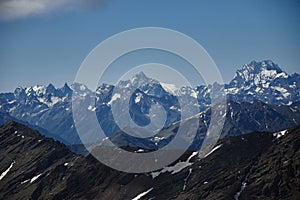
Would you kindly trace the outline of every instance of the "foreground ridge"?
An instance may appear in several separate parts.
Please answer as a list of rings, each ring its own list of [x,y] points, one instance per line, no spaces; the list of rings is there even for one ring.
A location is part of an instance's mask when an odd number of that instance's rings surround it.
[[[177,163],[187,161],[191,164],[175,172],[167,171],[163,173],[157,173],[153,177],[154,172],[146,174],[130,174],[113,170],[96,161],[91,156],[83,157],[70,152],[63,144],[42,136],[37,132],[15,122],[9,122],[0,128],[0,174],[10,169],[0,181],[0,199],[112,199],[131,199],[140,195],[141,199],[155,198],[161,199],[232,199],[239,192],[239,199],[297,199],[300,194],[299,167],[300,153],[299,149],[300,139],[300,127],[288,129],[279,138],[277,133],[259,132],[233,137],[225,138],[218,143],[219,148],[212,152],[200,161],[193,152],[186,152]],[[167,168],[171,170],[174,163]],[[241,185],[245,187],[241,191]]]

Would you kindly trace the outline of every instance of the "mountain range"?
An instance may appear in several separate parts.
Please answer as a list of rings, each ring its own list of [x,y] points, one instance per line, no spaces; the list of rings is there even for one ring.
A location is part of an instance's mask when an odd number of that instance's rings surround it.
[[[27,88],[17,87],[13,93],[0,93],[0,110],[3,115],[8,115],[17,120],[25,122],[33,126],[39,127],[42,134],[53,137],[68,145],[74,145],[82,143],[76,131],[72,114],[72,98],[74,92],[79,95],[75,96],[84,100],[92,102],[82,109],[89,112],[96,112],[99,122],[106,135],[110,136],[120,131],[120,129],[114,120],[112,113],[111,106],[120,99],[116,92],[118,88],[133,93],[129,103],[130,111],[130,115],[134,122],[142,126],[148,124],[151,117],[149,113],[152,104],[158,104],[162,105],[167,114],[167,119],[164,125],[165,128],[176,122],[180,121],[181,117],[180,113],[181,109],[177,99],[178,96],[185,96],[186,104],[198,102],[198,106],[199,112],[209,113],[209,108],[211,104],[210,94],[213,87],[218,87],[218,84],[198,86],[194,88],[188,87],[177,88],[173,85],[159,82],[146,76],[144,73],[140,72],[134,76],[131,80],[125,81],[121,81],[117,87],[112,85],[104,84],[100,85],[95,92],[90,91],[84,84],[74,83],[70,86],[66,84],[61,88],[55,88],[51,83],[47,86],[34,86]],[[239,131],[235,133],[228,133],[229,127],[223,131],[222,135],[246,133],[257,130],[273,131],[277,122],[270,120],[269,125],[255,118],[260,116],[247,115],[247,112],[252,113],[260,112],[265,114],[276,107],[281,106],[286,109],[290,113],[289,117],[283,117],[281,113],[277,111],[272,113],[272,117],[281,119],[284,125],[280,128],[286,128],[299,124],[299,108],[297,103],[300,98],[300,75],[295,73],[290,75],[280,69],[280,67],[269,60],[258,62],[253,61],[237,71],[235,76],[230,83],[224,85],[225,90],[229,104],[230,116],[246,115],[241,120],[252,122],[245,128],[239,127]],[[124,116],[124,112],[120,110],[119,114]],[[226,118],[230,120],[227,112]],[[95,99],[90,99],[92,95]],[[2,119],[2,124],[6,121]],[[135,89],[138,85],[139,89]],[[288,110],[285,106],[289,106]],[[131,91],[133,87],[135,90]]]

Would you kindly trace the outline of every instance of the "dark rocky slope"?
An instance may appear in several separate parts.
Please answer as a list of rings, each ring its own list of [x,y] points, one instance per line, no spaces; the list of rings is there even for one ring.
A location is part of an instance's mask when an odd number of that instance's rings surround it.
[[[60,143],[42,136],[27,127],[15,122],[10,122],[0,128],[0,199],[131,199],[148,190],[140,199],[232,199],[236,198],[241,199],[299,199],[300,195],[300,154],[299,150],[300,138],[300,127],[289,129],[284,136],[277,138],[271,133],[255,133],[223,139],[218,144],[219,148],[203,159],[198,160],[197,156],[192,157],[189,162],[194,163],[175,173],[176,162],[169,166],[168,170],[161,170],[156,173],[138,174],[129,174],[111,169],[94,160],[91,156],[83,157],[72,153],[65,146]],[[184,163],[192,152],[187,152],[179,159]],[[246,186],[241,192],[242,184],[246,182]]]

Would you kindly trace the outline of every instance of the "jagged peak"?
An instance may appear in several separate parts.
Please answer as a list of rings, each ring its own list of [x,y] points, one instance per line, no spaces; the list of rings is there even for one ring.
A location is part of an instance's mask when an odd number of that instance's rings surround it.
[[[65,85],[60,89],[64,94],[67,94],[72,93],[72,89],[69,87],[67,83],[63,84]]]
[[[133,78],[136,77],[142,79],[140,78],[144,79],[147,78],[145,79],[149,79],[145,74],[143,71],[141,71],[139,72],[133,76]]]
[[[262,71],[263,70],[274,70],[278,73],[283,72],[281,68],[271,60],[267,60],[259,61],[259,62],[254,60],[247,64],[243,65],[242,70],[238,70],[238,72],[241,71],[247,70],[249,72],[255,72],[257,73]]]
[[[252,80],[256,78],[256,77],[260,77],[260,79],[272,79],[272,80],[280,77],[283,78],[287,78],[288,74],[282,70],[279,66],[272,61],[270,60],[265,60],[258,62],[254,60],[247,64],[243,65],[242,69],[236,71],[236,74],[234,78],[231,82],[243,81],[247,82]]]
[[[23,90],[25,89],[20,86],[18,86],[14,91],[15,95],[17,93],[21,93],[23,91],[25,91]]]
[[[151,78],[147,76],[146,75],[142,70],[131,77],[130,79],[126,80],[120,80],[118,84],[116,85],[119,87],[125,87],[127,88],[132,86],[137,87],[142,87],[150,83],[151,84],[155,84],[155,83],[159,84],[159,82],[154,79]]]
[[[68,84],[67,83],[66,81],[63,87],[64,88],[70,88]]]
[[[55,91],[56,89],[53,84],[50,83],[46,88],[46,93],[51,93]]]
[[[145,75],[146,74],[142,71],[140,71],[140,72],[136,74],[133,76],[132,77],[130,80],[131,83],[134,84],[147,82],[151,81],[153,82],[154,80]]]
[[[99,93],[97,94],[110,91],[115,87],[113,85],[105,83],[102,83],[101,86],[100,84],[96,90],[96,93]]]
[[[77,91],[82,91],[89,90],[86,85],[82,83],[75,82],[71,84],[71,89]]]

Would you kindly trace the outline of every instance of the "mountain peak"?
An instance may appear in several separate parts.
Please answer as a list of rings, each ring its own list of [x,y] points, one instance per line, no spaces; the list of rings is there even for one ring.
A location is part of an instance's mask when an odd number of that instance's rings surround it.
[[[144,81],[147,82],[148,80],[152,80],[148,77],[147,77],[143,71],[140,71],[140,72],[134,75],[131,80],[133,82],[136,80],[140,81]]]
[[[258,62],[254,60],[249,63],[250,64],[245,64],[242,69],[244,70],[248,70],[252,71],[259,72],[263,70],[274,70],[278,73],[282,72],[281,68],[271,60],[265,60]]]
[[[231,83],[245,83],[250,82],[254,80],[257,83],[262,81],[264,81],[262,82],[275,80],[277,78],[286,78],[289,76],[283,71],[282,71],[280,67],[272,61],[270,60],[264,60],[259,62],[255,61],[252,61],[248,64],[243,65],[242,69],[238,70],[237,69],[236,75],[232,81]]]
[[[140,72],[135,75],[135,76],[139,77],[148,78],[143,71],[140,71]]]
[[[60,89],[64,95],[68,95],[72,94],[72,90],[68,85],[66,82],[63,87]]]
[[[20,86],[19,86],[14,90],[14,94],[19,94],[24,93],[24,89]]]
[[[131,77],[129,80],[121,80],[118,84],[118,86],[125,87],[129,87],[133,86],[138,88],[142,86],[144,86],[150,83],[158,83],[157,81],[146,76],[144,72],[141,71]]]
[[[53,94],[56,90],[56,89],[53,84],[50,83],[47,87],[46,89],[46,93],[50,93]]]

